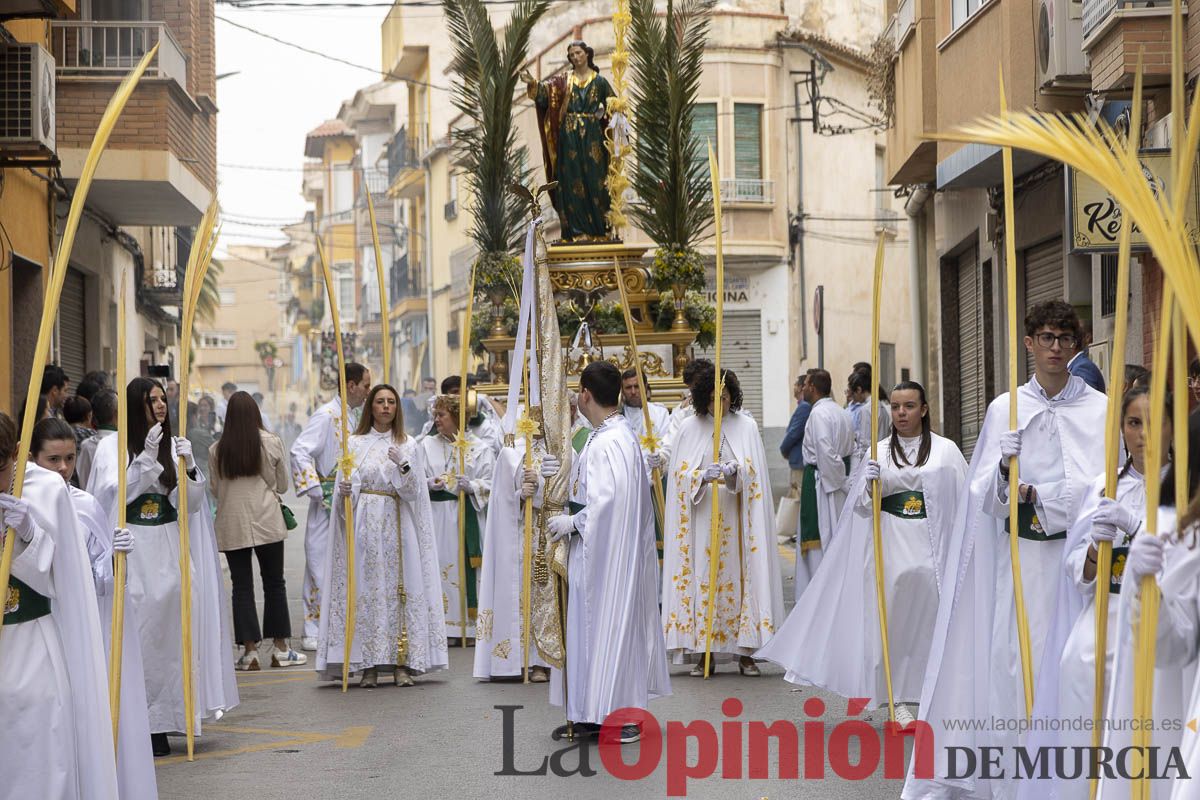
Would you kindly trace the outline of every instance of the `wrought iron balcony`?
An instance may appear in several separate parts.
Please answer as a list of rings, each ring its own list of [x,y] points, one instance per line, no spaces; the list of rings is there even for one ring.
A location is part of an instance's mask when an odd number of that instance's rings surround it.
[[[53,53],[59,75],[110,77],[124,77],[155,44],[159,44],[159,50],[146,72],[147,77],[172,79],[186,91],[188,59],[164,22],[154,21],[53,21],[51,25]]]
[[[727,179],[721,181],[721,193],[722,201],[726,203],[751,203],[772,204],[774,200],[774,188],[773,181],[752,179]]]

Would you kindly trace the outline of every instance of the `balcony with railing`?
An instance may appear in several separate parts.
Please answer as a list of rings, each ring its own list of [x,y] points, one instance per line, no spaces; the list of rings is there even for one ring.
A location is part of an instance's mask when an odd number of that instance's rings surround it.
[[[177,23],[158,20],[55,20],[50,22],[50,44],[56,63],[57,146],[65,182],[71,187],[77,182],[102,113],[120,81],[156,44],[159,48],[113,131],[89,195],[89,203],[117,224],[149,226],[193,226],[208,205],[216,184],[214,107],[210,100],[215,80],[212,58],[197,59],[196,53],[211,54],[211,37],[200,36],[195,20],[188,16],[179,24],[192,26],[190,40],[172,28]],[[161,10],[169,20],[176,19],[175,12],[189,8],[178,0],[163,0]],[[197,63],[205,64],[200,73],[194,73]]]
[[[390,179],[389,168],[389,162],[385,159],[380,166],[364,169],[361,174],[368,191],[373,195],[379,196],[385,194],[389,185]]]
[[[422,156],[429,148],[428,125],[423,123],[417,123],[400,127],[387,145],[387,159],[389,191],[402,197],[406,190],[417,185],[416,177],[422,173]]]
[[[722,179],[721,184],[721,196],[723,203],[758,204],[769,205],[774,203],[774,182],[769,180],[753,179]]]
[[[1092,62],[1092,89],[1099,92],[1132,87],[1139,51],[1144,53],[1143,73],[1146,86],[1160,86],[1169,82],[1170,62],[1170,17],[1172,5],[1171,0],[1082,0],[1083,49]]]

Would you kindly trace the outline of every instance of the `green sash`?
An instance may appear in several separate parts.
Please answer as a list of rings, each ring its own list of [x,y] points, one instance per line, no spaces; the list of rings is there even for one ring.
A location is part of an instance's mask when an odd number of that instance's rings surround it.
[[[799,548],[800,552],[804,553],[812,549],[821,549],[821,543],[817,503],[816,480],[816,465],[805,465],[801,484],[800,499],[800,525]]]
[[[467,601],[468,611],[476,611],[477,605],[475,572],[482,564],[481,533],[476,510],[468,498],[464,497],[465,509],[465,525],[467,562],[465,566]],[[444,490],[430,490],[430,501],[435,502],[458,502],[459,494]]]
[[[332,509],[332,500],[335,485],[338,475],[335,473],[329,476],[323,477],[319,480],[322,491],[322,503],[325,509],[331,511]]]
[[[591,432],[589,428],[581,427],[573,434],[571,442],[573,450],[577,453],[581,452]]]
[[[925,505],[925,499],[923,493],[919,491],[905,491],[882,497],[880,510],[902,519],[923,519],[927,517]]]
[[[1061,532],[1047,533],[1041,524],[1036,514],[1036,510],[1034,504],[1018,503],[1018,538],[1042,542],[1066,539],[1067,535],[1065,531]]]
[[[144,493],[128,503],[126,508],[127,524],[136,526],[151,527],[165,525],[177,521],[178,517],[176,509],[171,504],[167,496],[156,493]]]
[[[3,625],[11,625],[31,621],[51,613],[51,600],[47,598],[34,590],[15,576],[10,575],[7,595],[4,607]]]

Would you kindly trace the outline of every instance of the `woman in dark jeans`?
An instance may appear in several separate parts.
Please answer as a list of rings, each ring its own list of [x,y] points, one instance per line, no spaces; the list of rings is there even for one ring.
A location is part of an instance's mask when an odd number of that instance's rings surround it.
[[[259,671],[258,646],[264,636],[274,639],[273,668],[306,664],[307,657],[291,649],[287,641],[291,633],[283,568],[286,528],[282,515],[279,496],[287,488],[288,472],[281,439],[264,430],[258,406],[249,394],[239,391],[230,397],[223,434],[210,450],[211,484],[217,502],[216,532],[219,549],[226,554],[233,585],[232,595],[235,638],[246,649],[234,666],[239,670]],[[264,595],[264,616],[260,631],[255,603],[251,557],[252,553],[257,557]]]

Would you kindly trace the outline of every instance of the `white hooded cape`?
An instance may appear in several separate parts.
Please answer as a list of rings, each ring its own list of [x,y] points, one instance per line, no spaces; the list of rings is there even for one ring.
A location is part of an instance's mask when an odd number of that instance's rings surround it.
[[[992,716],[1012,720],[1024,715],[1022,682],[1013,604],[1007,520],[996,516],[1000,433],[1008,429],[1009,393],[998,396],[989,406],[957,506],[940,594],[940,603],[922,692],[920,715],[934,730],[933,780],[918,780],[911,771],[901,796],[906,800],[947,797],[1008,798],[1015,796],[1017,781],[948,777],[947,760],[950,747],[1016,746],[1017,733],[985,727]],[[1030,460],[1050,461],[1066,475],[1063,480],[1039,486],[1046,531],[1067,531],[1075,519],[1090,481],[1103,468],[1106,398],[1073,376],[1056,399],[1047,400],[1034,379],[1018,388],[1018,429],[1027,432],[1022,444]],[[1052,579],[1059,569],[1064,541],[1031,542],[1021,538],[1022,571],[1031,640],[1035,686],[1048,617],[1053,608],[1055,589]],[[1037,449],[1038,437],[1058,436],[1062,454]],[[951,726],[947,720],[980,720],[986,729],[974,730],[974,724]],[[1039,484],[1033,473],[1021,476]]]
[[[653,511],[649,481],[639,445],[624,418],[610,417],[595,431],[572,466],[569,498],[585,507],[574,516],[577,533],[570,536],[568,570],[567,631],[567,718],[574,722],[603,723],[608,714],[623,707],[646,708],[649,700],[671,694],[663,635],[659,620]],[[550,703],[563,706],[563,671],[553,669],[550,691]]]
[[[777,635],[756,655],[784,666],[786,681],[818,686],[848,698],[869,698],[872,706],[887,703],[875,586],[873,526],[864,459],[852,477],[846,508],[821,568]],[[967,463],[954,443],[934,433],[927,462],[919,468],[897,468],[890,456],[890,438],[879,443],[878,452],[884,487],[888,485],[887,473],[918,470],[927,518],[904,521],[881,512],[891,664],[895,702],[918,702],[938,601],[938,588],[944,569],[945,550],[951,538],[955,504],[966,477]]]
[[[116,800],[118,790],[108,698],[106,656],[88,555],[68,487],[60,475],[29,463],[22,492],[37,530],[31,543],[16,542],[11,574],[51,600],[51,614],[4,628],[0,649],[0,748],[3,766],[1,796],[8,798],[46,798],[50,800]],[[65,676],[65,697],[53,687]]]
[[[177,521],[156,527],[130,526],[138,543],[128,559],[127,609],[133,606],[139,632],[152,732],[182,732],[186,724],[181,674],[178,544],[180,533]],[[219,719],[240,702],[233,669],[230,609],[224,591],[211,509],[204,488],[204,475],[197,473],[197,481],[188,481],[189,521],[190,558],[192,569],[192,645],[196,735],[200,735],[202,719]],[[117,436],[100,442],[87,489],[107,512],[110,526],[115,526],[117,515]],[[145,492],[167,493],[158,479],[162,467],[143,453],[128,464],[127,500],[131,501]],[[178,486],[167,495],[177,509]]]

